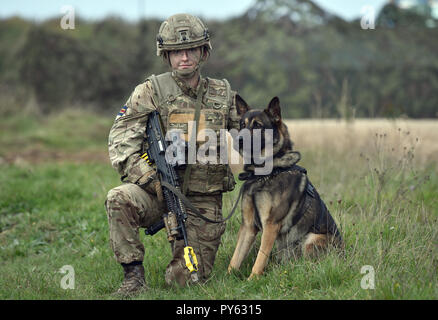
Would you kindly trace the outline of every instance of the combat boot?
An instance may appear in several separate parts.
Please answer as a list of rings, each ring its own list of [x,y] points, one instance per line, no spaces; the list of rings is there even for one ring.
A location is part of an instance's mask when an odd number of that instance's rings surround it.
[[[124,271],[124,280],[121,285],[119,289],[114,293],[114,295],[123,297],[132,296],[138,293],[142,290],[146,289],[145,279],[144,274],[144,266],[140,263],[136,263],[134,264],[122,264]]]

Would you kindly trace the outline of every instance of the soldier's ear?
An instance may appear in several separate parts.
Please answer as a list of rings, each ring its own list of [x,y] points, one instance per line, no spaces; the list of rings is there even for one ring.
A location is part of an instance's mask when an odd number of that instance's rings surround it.
[[[246,113],[250,108],[243,98],[239,95],[237,94],[235,99],[236,101],[236,107],[238,115],[242,116],[242,115]]]
[[[270,117],[275,123],[277,123],[281,121],[281,114],[280,101],[278,97],[274,97],[270,102],[267,108],[267,109],[264,110]]]
[[[210,55],[210,53],[207,46],[203,46],[202,48],[201,46],[201,52],[200,61],[205,62],[207,61]]]

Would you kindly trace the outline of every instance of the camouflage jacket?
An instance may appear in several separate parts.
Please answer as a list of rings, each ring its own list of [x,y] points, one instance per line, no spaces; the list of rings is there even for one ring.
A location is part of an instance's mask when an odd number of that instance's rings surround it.
[[[109,155],[112,165],[122,177],[123,182],[137,183],[142,176],[154,169],[150,166],[140,156],[144,150],[145,131],[149,113],[154,110],[158,110],[162,118],[164,126],[168,129],[174,126],[188,128],[178,120],[185,110],[193,110],[197,91],[186,86],[169,72],[161,75],[148,77],[145,82],[138,85],[117,115],[109,135]],[[201,110],[200,128],[202,125],[202,119],[204,119],[206,126],[215,130],[224,129],[239,129],[239,119],[235,105],[235,92],[230,89],[227,81],[201,77],[198,88],[201,84],[205,86]],[[207,165],[195,164],[192,170],[190,180],[196,183],[189,183],[189,193],[212,193],[233,190],[235,182],[230,169],[228,165]],[[178,172],[181,177],[182,172]]]

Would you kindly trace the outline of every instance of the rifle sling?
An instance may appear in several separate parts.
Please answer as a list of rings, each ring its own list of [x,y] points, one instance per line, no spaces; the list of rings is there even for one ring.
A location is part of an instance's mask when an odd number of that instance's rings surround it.
[[[184,173],[184,180],[182,188],[182,193],[177,189],[168,183],[164,181],[161,182],[161,186],[165,187],[175,194],[193,213],[205,221],[211,223],[222,223],[230,219],[234,213],[236,209],[243,192],[243,185],[240,191],[238,197],[229,215],[225,219],[217,220],[212,220],[206,217],[190,202],[186,196],[187,192],[188,183],[192,167],[192,165],[188,164]],[[195,108],[194,127],[192,128],[192,132],[191,136],[192,138],[194,133],[195,144],[197,137],[199,122],[200,114],[202,103],[203,92],[204,86],[204,81],[201,79],[201,83],[198,89],[197,94],[197,98]]]
[[[196,145],[198,130],[198,125],[200,116],[200,112],[202,104],[203,91],[204,87],[204,82],[201,78],[200,80],[201,82],[198,89],[197,94],[197,98],[195,106],[195,110],[194,125],[191,132],[190,139],[194,139],[195,144]],[[185,196],[187,193],[188,183],[192,167],[192,165],[188,164],[185,171],[184,176],[184,180],[182,190]],[[193,137],[194,134],[194,138]]]

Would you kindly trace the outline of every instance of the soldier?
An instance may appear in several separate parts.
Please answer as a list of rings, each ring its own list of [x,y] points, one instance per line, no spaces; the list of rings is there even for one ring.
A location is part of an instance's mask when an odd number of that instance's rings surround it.
[[[155,169],[140,157],[145,150],[145,131],[149,113],[155,109],[160,113],[164,126],[167,130],[178,128],[188,134],[188,121],[194,121],[196,106],[200,106],[199,127],[215,130],[219,136],[219,129],[239,128],[239,119],[235,106],[235,92],[231,90],[227,79],[219,80],[201,76],[200,69],[209,57],[212,48],[208,31],[201,20],[188,14],[175,14],[161,24],[157,38],[157,54],[170,66],[171,71],[157,76],[152,75],[136,87],[124,106],[117,115],[109,135],[109,155],[112,165],[122,177],[123,184],[109,191],[105,204],[109,221],[110,244],[116,259],[122,265],[124,272],[124,280],[117,293],[123,295],[133,294],[145,287],[143,262],[145,249],[139,238],[139,228],[150,227],[160,220],[165,209],[165,204],[160,196],[160,188]],[[213,220],[222,220],[222,193],[233,190],[235,183],[230,167],[226,164],[220,164],[219,159],[216,164],[202,164],[198,163],[188,166],[192,168],[188,172],[183,168],[177,168],[183,190],[190,201],[206,217]],[[221,237],[225,229],[225,223],[209,223],[194,215],[187,208],[188,216],[186,223],[189,243],[196,253],[199,265],[198,275],[201,281],[205,281],[212,270]],[[167,284],[177,283],[183,286],[190,283],[190,275],[183,258],[183,240],[173,242],[172,248],[173,258],[166,268],[165,279]]]

